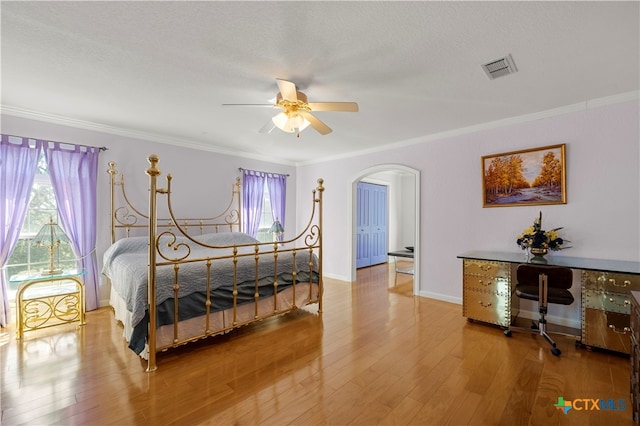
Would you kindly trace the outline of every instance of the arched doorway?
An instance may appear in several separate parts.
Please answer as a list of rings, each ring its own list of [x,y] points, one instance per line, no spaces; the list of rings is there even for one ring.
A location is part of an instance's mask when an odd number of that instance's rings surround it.
[[[349,207],[351,220],[349,227],[349,232],[351,236],[351,252],[350,261],[351,281],[355,281],[356,277],[356,221],[357,201],[356,197],[357,191],[357,185],[359,181],[372,176],[379,176],[383,173],[388,173],[395,174],[401,177],[398,181],[404,182],[405,190],[408,189],[414,198],[414,203],[412,207],[414,224],[413,238],[414,244],[414,274],[413,295],[419,294],[420,286],[420,219],[420,171],[407,166],[396,164],[382,164],[359,171],[351,180],[350,191],[350,196],[351,202]],[[391,222],[389,226],[395,226]]]

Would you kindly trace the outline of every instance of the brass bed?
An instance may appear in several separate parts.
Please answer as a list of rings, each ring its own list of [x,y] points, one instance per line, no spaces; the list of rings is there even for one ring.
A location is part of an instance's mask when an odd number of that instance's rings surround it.
[[[309,221],[293,239],[264,244],[241,232],[241,199],[239,178],[232,186],[231,202],[223,212],[212,218],[182,219],[175,217],[171,199],[171,175],[166,176],[166,188],[158,188],[158,156],[151,154],[148,158],[149,193],[148,214],[144,214],[129,201],[125,188],[124,175],[118,172],[115,163],[109,163],[111,194],[111,245],[104,254],[103,273],[111,283],[110,303],[114,310],[116,320],[123,324],[125,337],[131,349],[147,360],[147,372],[157,369],[156,353],[210,336],[226,333],[234,329],[269,317],[286,313],[303,306],[318,303],[318,312],[322,313],[322,207],[323,181],[319,178],[317,187],[312,190],[312,208]],[[165,197],[167,219],[158,219],[159,197]]]

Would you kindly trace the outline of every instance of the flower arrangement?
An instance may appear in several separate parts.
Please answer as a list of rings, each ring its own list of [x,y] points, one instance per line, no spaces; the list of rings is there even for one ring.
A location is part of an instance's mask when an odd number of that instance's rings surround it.
[[[567,248],[562,246],[568,241],[560,237],[558,231],[564,228],[561,227],[552,229],[548,231],[544,231],[542,228],[542,213],[541,211],[539,217],[535,219],[533,225],[523,231],[517,238],[516,244],[524,250],[528,248],[548,250],[556,251]]]

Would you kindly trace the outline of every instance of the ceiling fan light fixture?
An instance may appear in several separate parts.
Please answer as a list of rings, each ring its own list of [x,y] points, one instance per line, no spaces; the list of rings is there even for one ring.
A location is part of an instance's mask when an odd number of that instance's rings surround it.
[[[293,130],[288,130],[287,124],[288,120],[287,116],[284,112],[280,112],[280,113],[273,117],[272,121],[276,127],[277,127],[281,130],[292,134]]]
[[[276,127],[285,132],[290,133],[299,132],[303,130],[309,126],[310,122],[303,117],[297,113],[293,112],[281,112],[272,118],[272,121]]]
[[[302,116],[296,113],[289,116],[291,126],[299,131],[301,131],[305,129],[305,128],[309,126],[310,122],[308,121]]]

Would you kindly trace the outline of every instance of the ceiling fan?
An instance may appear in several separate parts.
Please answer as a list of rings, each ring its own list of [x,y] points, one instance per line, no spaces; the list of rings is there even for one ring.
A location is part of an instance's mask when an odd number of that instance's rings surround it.
[[[354,102],[308,102],[307,96],[303,93],[298,91],[294,83],[283,79],[276,79],[279,90],[275,104],[223,104],[223,106],[258,106],[280,108],[282,111],[276,115],[258,131],[261,133],[269,133],[276,127],[285,132],[290,133],[297,132],[298,138],[301,131],[310,126],[324,136],[333,130],[310,112],[315,111],[358,112],[358,104]]]

